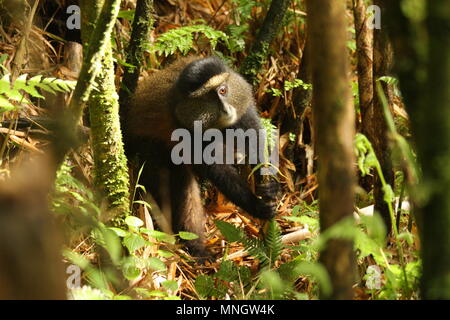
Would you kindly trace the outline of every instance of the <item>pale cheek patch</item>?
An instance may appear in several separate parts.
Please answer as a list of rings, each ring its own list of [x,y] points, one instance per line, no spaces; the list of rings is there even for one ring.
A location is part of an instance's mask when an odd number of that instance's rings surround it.
[[[229,126],[233,124],[237,121],[237,113],[236,108],[227,103],[224,104],[224,109],[225,113],[223,114],[221,114],[219,121],[220,125],[224,127]]]

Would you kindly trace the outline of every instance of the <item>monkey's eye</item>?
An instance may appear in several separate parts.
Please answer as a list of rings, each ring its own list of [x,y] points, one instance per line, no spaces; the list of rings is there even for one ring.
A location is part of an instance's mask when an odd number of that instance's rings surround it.
[[[220,88],[219,86],[218,93],[223,96],[227,94],[227,87],[225,86],[221,86]]]

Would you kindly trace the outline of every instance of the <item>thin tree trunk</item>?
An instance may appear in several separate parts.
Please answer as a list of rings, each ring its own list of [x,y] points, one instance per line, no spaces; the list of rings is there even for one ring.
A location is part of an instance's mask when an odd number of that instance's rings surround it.
[[[373,31],[368,27],[367,22],[366,7],[363,0],[353,0],[353,12],[356,36],[358,85],[359,105],[361,120],[356,122],[359,131],[369,138],[375,136],[371,122],[373,115],[373,59]],[[372,175],[368,175],[359,178],[359,183],[368,193],[373,187],[373,183],[374,179]]]
[[[401,7],[401,3],[397,1],[383,1],[383,4],[386,9],[384,13],[386,17],[383,27],[387,29],[395,54],[393,69],[399,80],[399,85],[410,120],[413,135],[416,140],[421,137],[416,136],[420,123],[421,113],[420,115],[421,106],[426,105],[424,90],[427,83],[426,76],[426,31],[425,26],[421,23],[412,23],[404,14]],[[412,205],[415,219],[420,232],[423,224],[423,213],[422,209],[418,203],[419,197],[411,197],[410,201]],[[418,183],[417,179],[411,167],[405,167],[406,178],[410,194],[414,194],[419,191],[417,187]]]
[[[384,115],[382,102],[376,90],[377,82],[380,77],[385,76],[389,76],[391,72],[392,60],[392,49],[387,36],[387,30],[382,28],[374,30],[373,67],[373,93],[375,93],[373,97],[373,112],[371,120],[372,129],[368,137],[373,146],[381,167],[386,183],[394,187],[394,175],[389,145],[387,123]],[[385,223],[388,233],[391,229],[392,225],[388,206],[384,198],[384,194],[379,176],[375,172],[374,187],[374,210],[379,212]],[[390,106],[392,103],[392,91],[387,83],[381,82],[384,93]],[[380,6],[382,21],[383,23],[385,9],[381,1],[375,0],[374,4]]]
[[[294,89],[292,98],[295,115],[290,121],[286,121],[288,129],[296,134],[296,143],[293,148],[294,148],[293,157],[291,161],[296,164],[297,172],[301,177],[307,177],[312,174],[311,170],[313,166],[314,155],[309,155],[310,152],[313,153],[312,144],[313,146],[313,137],[310,129],[309,119],[306,115],[306,109],[310,107],[312,102],[312,89],[308,88],[306,89],[301,86]],[[310,47],[307,40],[303,50],[303,54],[300,67],[300,71],[298,75],[299,79],[308,84],[312,84],[312,78],[310,60]]]
[[[429,193],[423,205],[424,218],[422,238],[423,248],[423,273],[421,285],[422,292],[424,299],[450,299],[450,91],[449,87],[450,81],[450,3],[446,0],[433,0],[428,2],[428,17],[426,22],[429,42],[428,49],[429,54],[427,71],[428,75],[426,98],[427,103],[421,105],[421,125],[416,133],[419,156],[422,164],[423,178],[423,191]],[[433,136],[429,136],[432,129]]]
[[[345,4],[339,1],[317,0],[308,0],[308,29],[310,37],[313,86],[313,110],[316,136],[316,145],[318,157],[318,172],[320,207],[320,223],[322,233],[343,219],[352,216],[354,201],[354,179],[355,181],[353,144],[354,138],[354,112],[352,106],[348,75],[348,67],[346,43],[347,39],[346,34]],[[326,267],[331,279],[333,291],[329,297],[321,293],[322,298],[343,299],[351,299],[353,295],[352,287],[355,280],[356,265],[352,242],[345,240],[331,239],[327,244],[326,249],[321,253],[320,260]]]
[[[254,83],[256,76],[260,70],[262,65],[265,63],[269,53],[269,47],[277,35],[281,26],[285,14],[292,0],[272,0],[269,10],[265,18],[261,28],[258,33],[255,41],[248,55],[245,59],[241,67],[240,72],[246,77],[249,82]]]
[[[88,103],[89,109],[92,139],[92,144],[94,159],[95,184],[98,190],[106,197],[108,207],[116,212],[120,216],[128,215],[130,206],[129,199],[129,182],[127,162],[124,152],[120,127],[118,95],[117,96],[114,80],[115,76],[114,71],[114,65],[111,45],[108,40],[101,63],[102,65],[100,72],[96,78],[97,90],[92,92]],[[85,44],[91,36],[93,31],[92,26],[96,24],[104,0],[98,0],[94,2],[81,1],[81,7],[83,26],[85,26],[82,30],[82,39]]]
[[[137,88],[138,80],[142,67],[142,61],[144,57],[145,43],[148,42],[148,35],[153,23],[153,19],[152,15],[153,9],[153,0],[138,0],[136,6],[135,14],[132,28],[132,32],[129,45],[126,51],[127,55],[126,62],[135,67],[131,68],[126,68],[122,80],[121,89],[119,93],[121,110],[120,111],[121,116],[127,107],[127,103]]]
[[[359,100],[359,104],[361,116],[361,132],[368,136],[367,134],[371,127],[369,119],[371,118],[373,110],[373,67],[372,60],[373,56],[372,43],[372,33],[367,24],[366,7],[363,0],[353,0],[353,11],[356,36],[357,58],[358,86]]]
[[[427,0],[427,21],[411,21],[404,15],[399,2],[384,0],[388,17],[388,30],[393,40],[395,55],[395,70],[398,76],[400,88],[410,117],[413,136],[417,146],[418,157],[422,170],[422,181],[418,184],[416,192],[422,195],[415,210],[422,243],[423,274],[421,281],[422,296],[426,299],[450,299],[450,173],[450,91],[448,87],[450,80],[450,39],[448,35],[450,28],[450,3],[446,0]]]

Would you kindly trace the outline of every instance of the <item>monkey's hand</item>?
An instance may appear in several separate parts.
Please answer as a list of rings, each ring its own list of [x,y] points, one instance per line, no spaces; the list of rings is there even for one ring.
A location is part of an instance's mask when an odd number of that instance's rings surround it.
[[[258,218],[265,219],[270,219],[274,217],[276,213],[277,200],[277,196],[280,188],[278,182],[275,181],[271,181],[263,184],[258,184],[256,187],[256,195],[260,197],[260,201],[258,205],[257,214]]]
[[[260,219],[268,220],[274,217],[276,213],[276,203],[267,203],[261,200],[259,201],[257,205],[257,209],[255,214],[253,215],[256,217]]]
[[[257,196],[261,197],[263,201],[268,202],[276,202],[277,200],[278,194],[280,190],[280,186],[278,182],[277,181],[272,179],[272,180],[262,183],[257,183],[255,192]]]

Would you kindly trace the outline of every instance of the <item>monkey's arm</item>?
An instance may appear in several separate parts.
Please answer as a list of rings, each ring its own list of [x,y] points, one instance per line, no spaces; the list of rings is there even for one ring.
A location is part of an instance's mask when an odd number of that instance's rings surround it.
[[[275,178],[261,174],[262,167],[254,173],[256,185],[256,194],[262,197],[263,201],[266,203],[271,202],[275,202],[280,188],[279,184]],[[244,130],[253,129],[257,132],[263,129],[261,122],[255,107],[249,107],[246,112],[239,121],[232,127],[236,129],[240,128]],[[247,154],[256,153],[258,157],[258,164],[268,161],[260,157],[262,153],[260,150],[264,150],[266,141],[258,139],[256,145],[246,145]]]
[[[194,169],[197,174],[211,181],[228,199],[253,216],[262,219],[269,219],[273,217],[275,213],[273,206],[264,202],[264,201],[255,196],[246,183],[240,176],[235,168],[230,165],[218,164],[206,165],[202,164],[200,165],[194,165]]]

